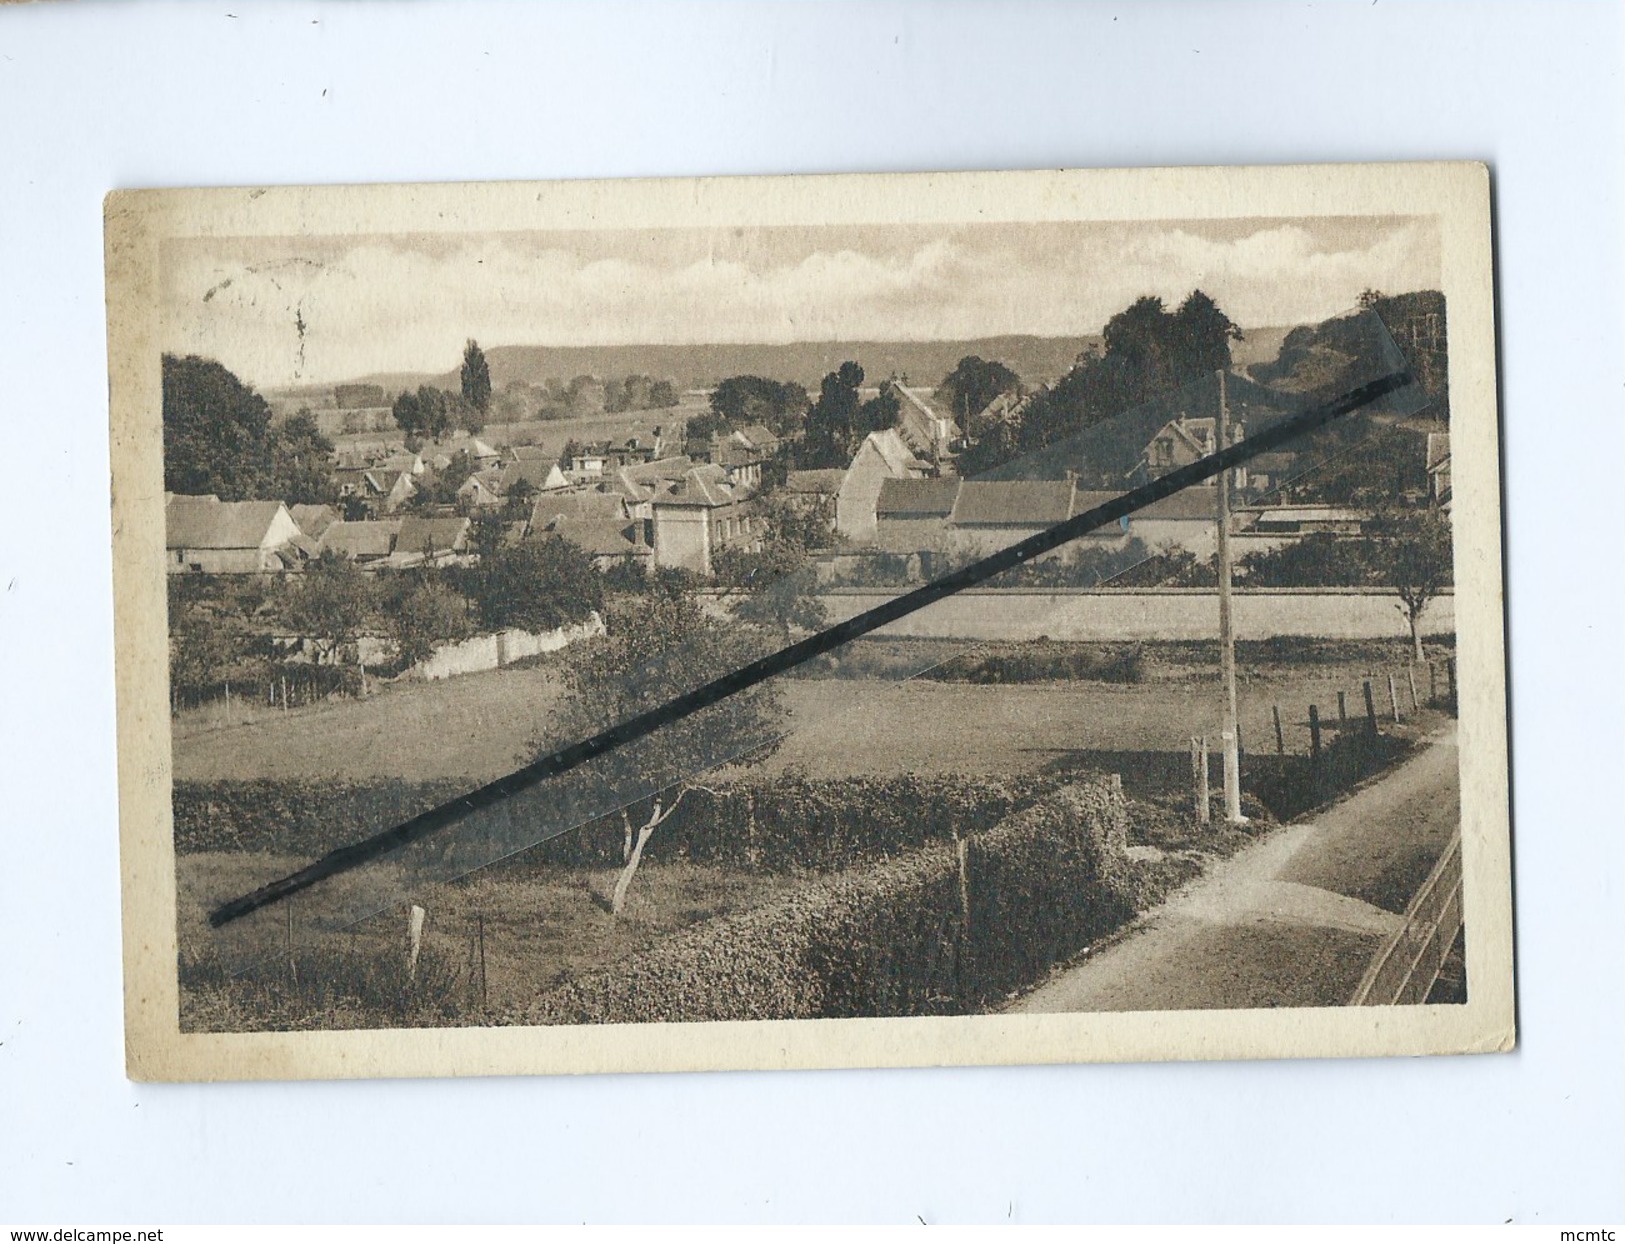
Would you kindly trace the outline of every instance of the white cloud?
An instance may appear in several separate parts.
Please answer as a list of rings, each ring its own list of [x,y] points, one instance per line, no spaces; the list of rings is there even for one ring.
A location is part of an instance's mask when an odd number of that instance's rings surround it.
[[[317,240],[271,244],[186,243],[172,247],[166,259],[166,349],[215,356],[252,383],[265,386],[391,370],[443,371],[455,366],[467,335],[487,345],[952,338],[1015,333],[1085,336],[1133,299],[1149,292],[1172,302],[1199,285],[1243,326],[1315,320],[1348,307],[1367,286],[1396,291],[1437,284],[1437,242],[1430,227],[1416,220],[1234,224],[977,225],[949,230],[893,229],[469,237],[452,242],[407,239]]]

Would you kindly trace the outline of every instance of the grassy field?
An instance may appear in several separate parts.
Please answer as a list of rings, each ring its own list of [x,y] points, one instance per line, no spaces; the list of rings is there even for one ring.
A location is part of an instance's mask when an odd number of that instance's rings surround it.
[[[622,919],[610,918],[602,901],[613,884],[613,872],[532,865],[522,856],[411,896],[389,895],[390,911],[308,945],[298,938],[289,963],[279,909],[236,933],[256,941],[262,966],[231,981],[209,959],[218,939],[204,924],[206,910],[309,861],[284,855],[210,852],[181,856],[179,872],[184,1022],[194,1029],[329,1027],[492,1022],[563,978],[622,961],[658,938],[712,916],[746,910],[799,884],[795,876],[740,872],[660,857],[657,849],[639,872]],[[1002,685],[877,678],[888,666],[920,669],[920,653],[872,653],[849,668],[865,678],[803,677],[784,684],[793,729],[779,749],[753,776],[768,779],[793,769],[815,778],[899,774],[1118,773],[1131,800],[1131,841],[1152,855],[1224,854],[1240,840],[1189,824],[1189,737],[1206,732],[1217,777],[1221,692],[1211,652],[1173,647],[1147,650],[1139,684],[1049,681]],[[194,721],[174,741],[177,778],[492,779],[522,763],[559,692],[556,671],[544,666],[387,687],[366,700],[333,702],[215,730]],[[1273,705],[1280,705],[1287,753],[1308,752],[1307,706],[1317,704],[1330,743],[1340,689],[1357,724],[1363,716],[1362,681],[1371,680],[1387,728],[1387,672],[1397,673],[1408,731],[1428,726],[1429,714],[1412,715],[1401,653],[1383,648],[1323,647],[1285,659],[1251,654],[1241,667],[1240,700],[1243,737],[1253,752],[1274,753]],[[424,956],[416,977],[405,976],[403,910],[411,900],[429,909]],[[485,925],[485,974],[477,973],[479,918]]]
[[[271,778],[364,778],[384,777],[493,779],[529,760],[531,740],[539,733],[559,692],[556,670],[542,665],[497,670],[440,681],[382,685],[366,699],[337,700],[285,712],[254,707],[248,720],[219,728],[197,718],[178,724],[173,747],[175,777],[179,780]]]
[[[251,949],[254,966],[232,977],[208,953],[217,940],[204,918],[213,905],[301,865],[305,860],[264,854],[203,853],[181,857],[178,868],[183,1030],[222,1031],[480,1023],[520,1009],[534,996],[567,978],[621,961],[669,933],[726,912],[752,907],[796,886],[796,877],[742,873],[680,861],[651,861],[640,869],[620,920],[595,899],[613,888],[613,872],[531,868],[520,860],[402,897],[389,908],[338,932],[314,933],[302,928],[289,955],[282,933],[283,909],[268,913],[245,933],[233,928],[234,947]],[[405,909],[413,901],[427,909],[418,971],[407,975]],[[480,962],[482,925],[484,969]]]
[[[1052,681],[1011,685],[889,680],[884,677],[793,679],[784,683],[792,733],[769,763],[769,772],[793,764],[816,776],[886,773],[1006,773],[1040,771],[1088,753],[1168,752],[1185,755],[1191,734],[1206,733],[1216,749],[1222,705],[1216,662],[1172,645],[1166,654],[1150,650],[1141,684]],[[335,701],[287,712],[257,709],[246,723],[219,728],[197,719],[179,724],[173,744],[176,779],[447,777],[490,780],[524,763],[559,694],[556,670],[546,666],[497,670],[438,682],[390,684],[364,700]],[[1243,744],[1252,751],[1274,751],[1273,706],[1280,706],[1286,751],[1308,751],[1308,706],[1315,703],[1327,728],[1336,721],[1339,690],[1352,716],[1364,715],[1362,681],[1371,680],[1379,714],[1388,715],[1387,673],[1394,672],[1404,711],[1409,713],[1409,689],[1398,647],[1326,651],[1313,660],[1242,662],[1238,693]],[[926,662],[914,656],[901,662],[912,671]],[[864,665],[872,675],[882,661]]]

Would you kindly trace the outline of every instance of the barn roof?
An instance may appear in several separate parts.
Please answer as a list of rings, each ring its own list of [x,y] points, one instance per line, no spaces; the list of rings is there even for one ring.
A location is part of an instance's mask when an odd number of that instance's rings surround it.
[[[392,552],[396,536],[402,524],[398,521],[341,521],[328,525],[317,545],[322,552],[331,551],[351,559],[363,557],[386,557]]]
[[[889,478],[882,481],[876,507],[876,516],[893,517],[933,517],[946,518],[954,509],[961,485],[959,479],[903,479]]]
[[[267,537],[272,523],[283,506],[280,501],[256,501],[222,502],[212,497],[197,497],[177,494],[170,498],[166,507],[166,544],[170,548],[217,549],[242,549],[259,548]]]
[[[869,433],[863,444],[873,447],[883,459],[891,475],[898,478],[908,477],[926,469],[927,464],[919,461],[902,437],[894,428]]]
[[[750,494],[737,489],[729,481],[722,467],[714,463],[692,468],[686,472],[678,485],[667,494],[654,498],[657,505],[721,507]]]
[[[409,515],[402,520],[395,551],[406,554],[458,552],[465,543],[471,519],[460,516],[430,517],[419,515]]]
[[[961,484],[950,518],[956,526],[986,525],[1049,526],[1071,517],[1074,488],[1072,480],[1025,480],[1021,481],[966,481]]]
[[[797,470],[788,472],[784,490],[791,493],[833,496],[838,493],[846,473],[842,468],[827,469]]]
[[[651,554],[649,547],[634,540],[635,525],[626,522],[588,516],[584,517],[565,516],[553,520],[542,530],[566,539],[594,557],[617,556],[646,556]]]
[[[748,440],[751,446],[760,449],[769,445],[776,445],[782,440],[764,425],[758,423],[745,426],[739,429],[737,434]]]
[[[328,526],[339,519],[339,514],[332,506],[324,504],[310,504],[300,503],[290,507],[290,515],[303,534],[314,539],[319,539]]]
[[[599,520],[624,521],[628,516],[623,495],[613,492],[579,491],[551,493],[536,500],[532,507],[530,523],[533,530],[545,529],[548,524],[561,517],[573,519],[590,518]]]
[[[1177,492],[1137,511],[1131,517],[1131,522],[1142,519],[1163,520],[1183,520],[1213,523],[1217,521],[1217,487],[1210,485],[1198,485],[1184,488]]]
[[[500,489],[507,492],[522,480],[533,488],[539,490],[559,487],[564,477],[553,458],[539,459],[526,459],[503,464],[500,476]]]

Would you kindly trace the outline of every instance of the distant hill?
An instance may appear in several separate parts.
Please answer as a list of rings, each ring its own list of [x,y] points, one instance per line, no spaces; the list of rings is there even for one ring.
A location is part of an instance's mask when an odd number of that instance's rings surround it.
[[[1012,368],[1028,386],[1053,382],[1067,372],[1081,351],[1102,346],[1100,336],[1051,337],[1012,335],[985,338],[926,342],[879,341],[771,343],[664,344],[570,347],[532,346],[493,346],[485,351],[496,391],[515,380],[535,384],[589,374],[612,380],[636,373],[675,380],[679,389],[708,388],[731,376],[754,375],[800,383],[815,394],[821,378],[847,360],[858,361],[872,385],[896,373],[918,386],[935,387],[967,354],[998,361]],[[1235,369],[1260,379],[1272,369],[1291,330],[1285,326],[1244,328],[1242,340],[1231,344]],[[425,384],[456,390],[460,376],[453,370],[442,373],[400,372],[377,373],[347,379],[342,385],[377,385],[390,395]],[[285,402],[332,406],[335,384],[274,391]]]
[[[797,381],[814,392],[822,377],[847,360],[857,360],[873,383],[898,373],[917,385],[936,386],[967,354],[1004,362],[1030,384],[1052,381],[1067,371],[1081,351],[1100,342],[1097,337],[1006,336],[982,339],[930,342],[865,342],[733,343],[690,345],[655,344],[587,347],[497,346],[485,350],[495,390],[515,380],[536,384],[588,374],[610,379],[637,373],[676,380],[680,388],[706,388],[733,375],[759,375],[782,381]],[[378,385],[391,394],[426,383],[455,389],[460,381],[457,373],[376,373],[343,382]],[[306,392],[331,391],[334,386],[311,386]]]

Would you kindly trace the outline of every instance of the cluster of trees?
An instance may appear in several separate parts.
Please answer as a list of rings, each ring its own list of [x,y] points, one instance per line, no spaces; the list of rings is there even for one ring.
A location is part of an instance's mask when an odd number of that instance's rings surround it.
[[[463,639],[475,632],[513,628],[540,631],[579,622],[604,606],[604,588],[588,556],[576,546],[557,537],[494,548],[476,566],[414,569],[390,573],[368,573],[330,552],[309,565],[301,575],[284,580],[254,576],[174,576],[170,578],[170,673],[176,689],[193,698],[212,694],[223,684],[253,685],[295,668],[308,669],[310,662],[290,663],[277,641],[296,636],[305,641],[318,668],[349,671],[334,686],[354,691],[361,683],[360,639],[365,634],[388,638],[395,668],[405,669],[429,656],[438,644]]]
[[[858,446],[869,433],[895,426],[900,404],[894,393],[886,389],[867,401],[861,398],[860,389],[866,377],[863,368],[854,361],[845,361],[837,370],[826,375],[821,383],[819,397],[808,412],[805,424],[805,434],[796,452],[797,465],[804,469],[844,467],[850,462]]]
[[[953,415],[961,427],[974,437],[980,430],[972,426],[974,419],[1000,394],[1015,394],[1021,391],[1021,378],[1004,363],[972,355],[961,358],[957,365],[939,384],[935,393],[936,402]]]
[[[692,417],[687,425],[690,439],[705,438],[754,424],[764,425],[780,437],[789,437],[802,431],[811,402],[805,388],[795,382],[780,382],[758,376],[745,375],[724,379],[712,392],[708,412]]]
[[[482,413],[460,394],[454,394],[434,386],[422,385],[415,392],[404,391],[395,397],[392,408],[394,420],[409,440],[418,442],[438,440],[459,427],[477,433],[484,428]]]
[[[497,417],[506,422],[592,417],[599,414],[676,407],[680,401],[675,381],[637,374],[607,380],[583,373],[568,380],[553,377],[539,384],[517,379],[508,382],[493,400]]]
[[[185,494],[214,494],[226,501],[273,498],[291,503],[330,503],[336,500],[336,486],[330,472],[332,445],[306,410],[276,425],[266,400],[221,364],[198,356],[162,356],[162,416],[165,490]]]
[[[667,379],[658,379],[642,374],[631,374],[619,380],[608,380],[604,386],[604,411],[611,413],[675,407],[678,403],[678,395],[674,383]]]
[[[969,476],[993,469],[1018,454],[1027,453],[1080,432],[1123,411],[1230,365],[1230,343],[1241,338],[1241,332],[1206,293],[1196,289],[1173,311],[1157,297],[1143,297],[1112,317],[1105,326],[1101,349],[1086,350],[1071,369],[1049,389],[1036,394],[1016,424],[981,430],[982,435],[967,445],[960,459],[961,472]]]
[[[432,385],[420,385],[416,392],[404,391],[395,397],[392,408],[394,420],[411,441],[437,440],[458,427],[475,434],[483,430],[492,401],[492,387],[489,367],[483,352],[474,339],[466,341],[460,373],[460,388],[458,392],[449,392]]]
[[[410,436],[433,440],[457,427],[478,433],[493,416],[509,422],[575,417],[677,406],[679,399],[674,381],[637,373],[607,381],[592,375],[579,375],[566,382],[553,378],[539,385],[515,378],[495,393],[488,362],[478,342],[470,338],[465,345],[458,392],[449,392],[427,384],[397,397],[394,404],[395,422]]]

